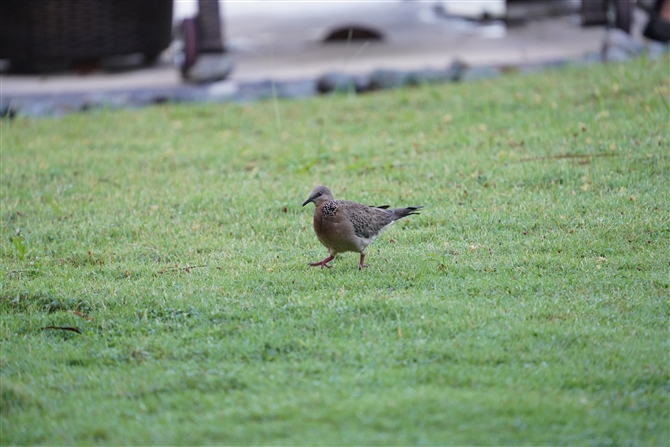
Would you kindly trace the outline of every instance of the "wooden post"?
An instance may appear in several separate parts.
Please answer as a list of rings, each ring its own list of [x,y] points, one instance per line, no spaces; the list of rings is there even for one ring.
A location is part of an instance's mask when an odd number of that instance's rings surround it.
[[[222,29],[220,17],[220,13],[219,0],[198,0],[198,7],[199,11],[197,17],[197,25],[199,33],[199,52],[204,53],[222,53],[226,51],[223,43]]]

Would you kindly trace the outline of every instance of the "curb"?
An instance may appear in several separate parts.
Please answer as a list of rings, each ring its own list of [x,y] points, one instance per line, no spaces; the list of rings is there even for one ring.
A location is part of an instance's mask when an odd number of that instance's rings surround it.
[[[303,79],[274,82],[270,80],[251,82],[222,81],[202,85],[184,84],[173,87],[127,89],[90,93],[34,94],[7,95],[0,98],[0,118],[12,118],[16,116],[36,117],[59,116],[72,113],[103,109],[137,108],[164,103],[213,103],[234,102],[245,103],[274,98],[289,99],[302,99],[322,94],[351,92],[358,94],[417,85],[467,82],[498,77],[507,73],[533,73],[572,64],[581,65],[597,63],[629,60],[644,55],[651,59],[657,59],[668,53],[670,46],[650,41],[644,46],[640,44],[632,45],[630,36],[610,32],[602,52],[585,55],[576,60],[559,60],[511,66],[469,66],[457,60],[443,69],[426,69],[410,71],[378,69],[367,75],[355,75],[338,72],[329,72],[316,79]]]

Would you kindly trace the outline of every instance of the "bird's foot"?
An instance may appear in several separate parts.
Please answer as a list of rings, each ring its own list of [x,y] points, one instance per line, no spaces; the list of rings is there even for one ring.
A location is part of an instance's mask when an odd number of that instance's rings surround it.
[[[368,266],[369,265],[361,264],[359,266],[359,270],[362,270],[363,268],[367,268]]]
[[[321,262],[311,263],[310,262],[309,266],[316,267],[317,266],[330,268],[333,266],[327,265],[327,263],[323,261],[319,261]]]
[[[317,266],[331,268],[331,266],[326,263],[330,262],[334,257],[335,256],[330,256],[326,258],[319,262],[312,263],[308,264],[313,267]]]
[[[361,254],[359,265],[359,270],[361,270],[366,267],[368,267],[368,266],[364,264],[364,262],[365,254]]]

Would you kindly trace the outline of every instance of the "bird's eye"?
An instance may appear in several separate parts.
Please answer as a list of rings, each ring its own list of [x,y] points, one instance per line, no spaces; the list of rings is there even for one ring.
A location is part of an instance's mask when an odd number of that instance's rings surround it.
[[[320,191],[317,195],[317,197],[321,196],[324,194],[321,192]]]

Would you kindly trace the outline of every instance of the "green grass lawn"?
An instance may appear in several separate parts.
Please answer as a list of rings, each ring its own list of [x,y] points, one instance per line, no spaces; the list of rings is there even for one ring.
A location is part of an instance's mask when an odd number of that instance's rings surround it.
[[[515,74],[492,80],[387,91],[363,96],[342,96],[251,104],[166,105],[138,110],[98,111],[55,119],[2,120],[2,209],[0,309],[1,444],[284,444],[669,445],[670,148],[669,63],[667,59],[559,69],[531,75]],[[368,248],[367,269],[359,271],[355,252],[337,257],[331,270],[307,267],[327,254],[311,229],[313,206],[300,207],[316,184],[328,185],[336,197],[376,205],[424,205],[421,215],[399,221]],[[73,327],[81,333],[47,327]]]

